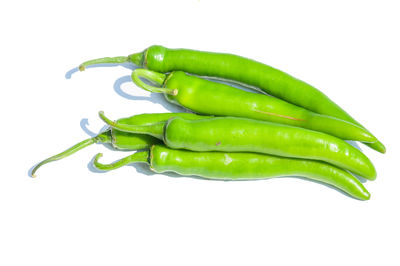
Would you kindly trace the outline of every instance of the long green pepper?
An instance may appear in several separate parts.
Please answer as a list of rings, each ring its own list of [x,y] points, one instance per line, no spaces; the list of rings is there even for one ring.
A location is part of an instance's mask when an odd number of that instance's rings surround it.
[[[174,71],[167,75],[160,73],[144,69],[135,69],[132,74],[132,79],[137,85],[146,90],[158,93],[163,93],[168,101],[188,109],[197,113],[210,115],[242,117],[279,123],[300,127],[322,132],[347,140],[352,140],[366,142],[375,142],[376,138],[363,128],[340,119],[315,113],[268,95],[249,92],[223,84],[207,80],[191,75],[186,74],[181,71]],[[147,84],[140,79],[144,77],[157,84],[163,87],[157,87]]]
[[[131,163],[145,163],[149,165],[151,170],[158,173],[173,172],[187,176],[198,176],[209,179],[222,180],[247,180],[262,179],[289,176],[298,176],[322,182],[333,186],[342,190],[357,199],[366,200],[370,199],[370,194],[360,182],[359,180],[347,172],[341,169],[328,164],[316,161],[280,157],[262,154],[250,153],[203,152],[196,152],[184,150],[177,150],[168,148],[163,145],[153,145],[150,150],[135,153],[111,164],[103,164],[98,161],[102,154],[97,154],[94,161],[94,166],[100,170],[109,171]]]

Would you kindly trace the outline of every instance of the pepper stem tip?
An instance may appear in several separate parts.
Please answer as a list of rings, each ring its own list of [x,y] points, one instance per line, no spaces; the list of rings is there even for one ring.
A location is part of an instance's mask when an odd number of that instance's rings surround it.
[[[97,153],[94,158],[94,161],[95,163],[99,161],[98,160],[102,157],[103,157],[103,153]]]
[[[105,116],[104,111],[99,111],[99,117],[107,124],[112,127],[116,125],[116,122],[109,119]]]

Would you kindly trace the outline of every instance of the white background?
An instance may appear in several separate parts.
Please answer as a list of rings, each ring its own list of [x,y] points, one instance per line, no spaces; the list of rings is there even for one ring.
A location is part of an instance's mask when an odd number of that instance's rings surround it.
[[[310,265],[399,265],[400,228],[399,123],[399,9],[394,1],[261,1],[209,1],[203,0],[165,1],[7,1],[0,3],[1,47],[1,126],[0,229],[0,265]],[[35,163],[89,137],[82,127],[97,133],[104,125],[96,114],[103,109],[112,119],[147,112],[180,110],[161,101],[162,97],[143,92],[129,81],[130,69],[121,66],[92,68],[82,73],[73,70],[81,61],[98,57],[125,55],[143,50],[153,44],[239,54],[272,65],[314,85],[328,95],[379,137],[387,145],[388,153],[383,155],[362,146],[363,151],[373,160],[378,171],[377,181],[365,183],[372,195],[369,202],[357,201],[328,187],[295,178],[285,178],[252,182],[222,182],[144,174],[145,167],[128,166],[109,173],[93,173],[88,165],[96,152],[104,152],[104,163],[128,154],[109,150],[102,145],[94,145],[64,160],[50,164],[39,170],[37,179],[28,178],[28,171]],[[142,100],[133,100],[134,96],[143,96]]]

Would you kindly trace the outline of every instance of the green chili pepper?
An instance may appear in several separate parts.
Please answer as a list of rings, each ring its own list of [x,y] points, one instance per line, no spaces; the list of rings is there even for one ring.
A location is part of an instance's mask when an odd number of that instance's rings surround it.
[[[132,74],[132,79],[137,85],[146,90],[158,93],[163,93],[168,101],[181,106],[198,113],[211,115],[243,117],[291,125],[310,129],[322,132],[348,140],[355,140],[365,142],[375,142],[376,138],[366,130],[358,126],[337,118],[321,115],[307,110],[271,96],[244,91],[224,84],[214,82],[190,75],[180,71],[173,72],[168,75],[163,74],[144,69],[135,69]],[[142,76],[153,82],[158,83],[161,87],[155,87],[147,84],[141,80]]]
[[[262,179],[287,176],[299,176],[314,180],[331,185],[342,190],[357,199],[366,200],[370,199],[370,194],[361,183],[359,180],[346,171],[325,163],[316,161],[290,158],[286,158],[269,155],[252,153],[199,152],[195,152],[184,150],[176,150],[168,148],[163,145],[153,145],[149,151],[137,152],[118,161],[111,164],[103,164],[98,161],[102,154],[97,154],[94,161],[94,166],[99,169],[107,171],[112,170],[131,163],[146,163],[150,165],[150,169],[158,173],[170,172],[171,171],[182,175],[191,176],[198,176],[209,179],[226,180],[245,180]]]
[[[35,178],[35,173],[41,166],[50,162],[59,160],[69,156],[82,149],[95,143],[111,144],[115,150],[135,150],[147,148],[154,144],[161,143],[160,140],[149,135],[128,133],[111,128],[103,132],[92,138],[87,139],[76,144],[70,148],[56,155],[50,157],[37,164],[32,170],[31,176]],[[153,114],[147,114],[135,115],[130,117],[119,119],[118,122],[122,124],[126,124],[143,125],[161,122],[164,122],[173,117],[182,117],[186,119],[202,119],[206,117],[188,113],[155,113]]]
[[[210,118],[213,116],[207,116],[199,115],[192,113],[143,113],[145,114],[134,115],[130,117],[118,119],[118,122],[122,124],[142,125],[158,123],[159,122],[165,122],[171,118],[175,117],[179,117],[184,118],[190,120],[198,120],[206,118]]]
[[[296,105],[317,113],[338,118],[360,126],[361,125],[341,108],[320,91],[312,86],[279,70],[256,61],[235,55],[229,54],[207,52],[184,49],[170,49],[156,45],[150,47],[143,52],[137,53],[124,57],[110,57],[91,60],[83,63],[78,67],[82,71],[88,66],[103,63],[118,63],[131,62],[139,66],[155,71],[164,73],[179,70],[203,76],[217,77],[234,81],[256,87],[274,96]],[[377,141],[373,143],[365,143],[370,147],[385,154],[386,148],[381,142]]]
[[[163,140],[169,148],[180,149],[186,149],[196,151],[254,152],[263,153],[287,157],[321,160],[351,171],[373,181],[376,177],[376,171],[370,160],[360,151],[339,138],[323,133],[302,128],[251,119],[231,117],[217,117],[198,120],[188,120],[178,117],[172,118],[166,122],[143,125],[129,125],[111,121],[105,116],[103,112],[99,112],[101,119],[115,129],[131,133],[148,134]]]

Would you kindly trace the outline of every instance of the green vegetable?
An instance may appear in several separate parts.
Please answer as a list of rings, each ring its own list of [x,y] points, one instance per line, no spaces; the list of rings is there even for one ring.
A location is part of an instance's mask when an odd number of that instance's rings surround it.
[[[76,144],[70,148],[56,155],[50,157],[37,164],[32,170],[31,175],[34,178],[36,172],[41,166],[50,162],[59,160],[69,156],[82,149],[95,143],[111,144],[115,150],[135,150],[147,148],[154,144],[162,143],[159,139],[153,137],[148,135],[128,133],[111,128],[103,132],[92,138],[87,139]],[[155,113],[153,114],[145,114],[137,115],[126,118],[119,119],[118,122],[122,124],[128,124],[143,125],[161,122],[164,122],[173,117],[182,117],[186,119],[202,119],[205,117],[189,113]]]
[[[336,118],[317,114],[274,97],[245,91],[226,85],[207,80],[194,76],[188,75],[180,71],[173,72],[168,75],[163,74],[144,69],[136,69],[132,74],[132,80],[139,86],[148,91],[159,93],[163,93],[168,101],[181,106],[198,113],[211,115],[243,117],[280,123],[306,128],[322,132],[348,140],[356,140],[366,142],[375,142],[376,138],[366,130],[358,126]],[[162,88],[149,85],[142,81],[140,77],[144,77],[149,80],[159,84]]]
[[[191,175],[198,176],[210,179],[231,180],[244,180],[261,179],[288,176],[298,176],[322,182],[338,188],[344,191],[357,199],[366,200],[370,199],[370,194],[360,182],[359,180],[347,172],[331,165],[321,162],[309,160],[286,158],[262,154],[250,153],[201,152],[195,152],[184,150],[176,150],[168,148],[163,145],[153,145],[149,151],[137,152],[118,161],[111,164],[103,164],[97,161],[103,154],[97,154],[94,161],[94,166],[101,170],[112,170],[127,164],[136,163],[140,162],[149,164],[151,169],[158,173],[168,172],[172,171],[182,175]]]
[[[85,62],[78,67],[82,71],[88,66],[101,63],[116,63],[131,62],[139,66],[155,71],[164,73],[179,70],[203,76],[217,77],[234,81],[256,87],[274,96],[301,107],[320,114],[336,117],[354,124],[362,126],[341,108],[320,91],[312,86],[279,70],[259,62],[232,54],[216,53],[199,51],[184,49],[170,49],[156,45],[150,47],[143,52],[132,54],[126,57],[110,57],[92,60]],[[386,148],[381,142],[377,141],[373,143],[365,143],[370,147],[385,154]]]
[[[131,133],[147,134],[162,139],[169,148],[178,149],[186,149],[194,151],[252,152],[269,154],[287,157],[321,160],[351,171],[373,181],[376,177],[376,171],[370,160],[361,152],[341,139],[319,132],[296,127],[251,119],[231,117],[217,117],[198,120],[189,120],[177,117],[172,118],[168,121],[145,125],[129,125],[111,121],[100,111],[99,116],[109,125],[115,129]]]

